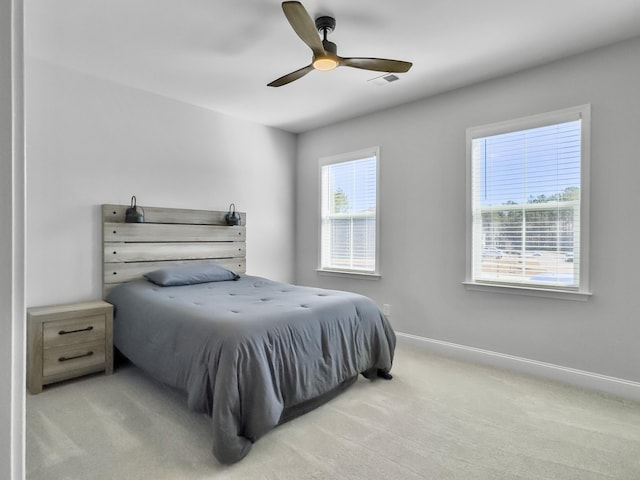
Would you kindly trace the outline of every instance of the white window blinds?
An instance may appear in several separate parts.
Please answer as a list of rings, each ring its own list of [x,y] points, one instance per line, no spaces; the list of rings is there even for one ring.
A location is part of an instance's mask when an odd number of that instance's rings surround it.
[[[321,250],[320,269],[361,273],[377,273],[377,206],[378,196],[377,192],[378,158],[377,152],[370,151],[322,160],[321,165]],[[358,157],[344,161],[343,158],[353,158]]]
[[[582,119],[580,113],[570,115],[575,119],[545,124],[526,129],[502,128],[502,132],[490,135],[471,135],[471,219],[472,223],[471,260],[471,282],[491,283],[515,286],[569,290],[579,290],[582,261],[581,238],[582,152]]]

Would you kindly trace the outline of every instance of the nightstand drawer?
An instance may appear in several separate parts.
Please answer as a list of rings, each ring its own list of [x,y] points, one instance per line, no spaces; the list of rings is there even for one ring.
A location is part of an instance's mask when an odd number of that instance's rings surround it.
[[[43,354],[43,369],[42,376],[46,377],[79,369],[87,368],[95,365],[103,369],[105,364],[105,344],[104,339],[88,343],[69,345],[45,350]]]
[[[45,349],[80,343],[89,342],[105,338],[105,314],[69,319],[45,322],[43,325],[43,345]]]

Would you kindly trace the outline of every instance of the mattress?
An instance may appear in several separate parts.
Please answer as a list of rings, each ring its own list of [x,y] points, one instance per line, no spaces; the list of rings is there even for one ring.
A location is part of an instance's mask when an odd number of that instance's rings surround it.
[[[355,293],[291,285],[253,276],[243,276],[237,280],[168,287],[162,287],[145,280],[132,281],[116,287],[106,299],[114,305],[114,346],[136,365],[161,382],[185,391],[189,409],[210,414],[213,436],[213,453],[221,463],[233,463],[246,456],[254,442],[277,425],[323,403],[355,381],[359,374],[371,379],[388,374],[392,366],[396,339],[390,324],[371,299]]]

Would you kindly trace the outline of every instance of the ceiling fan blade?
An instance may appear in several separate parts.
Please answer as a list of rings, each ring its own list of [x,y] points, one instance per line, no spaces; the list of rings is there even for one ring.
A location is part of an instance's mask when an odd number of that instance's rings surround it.
[[[345,58],[339,57],[339,65],[368,70],[395,73],[403,73],[408,71],[412,67],[412,63],[403,61],[387,59],[373,58]]]
[[[324,48],[314,22],[302,4],[297,1],[286,1],[282,3],[282,8],[286,17],[294,30],[303,41],[306,44],[311,48],[315,56],[320,56],[324,55]]]
[[[307,66],[295,71],[281,77],[271,82],[266,86],[275,87],[279,87],[285,85],[294,81],[302,77],[314,69],[313,65],[311,64]]]

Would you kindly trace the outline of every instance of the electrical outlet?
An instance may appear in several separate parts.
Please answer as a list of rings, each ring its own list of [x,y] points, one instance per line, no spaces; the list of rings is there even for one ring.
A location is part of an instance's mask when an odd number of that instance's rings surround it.
[[[383,304],[383,314],[387,316],[390,316],[391,314],[391,305],[389,304]]]

